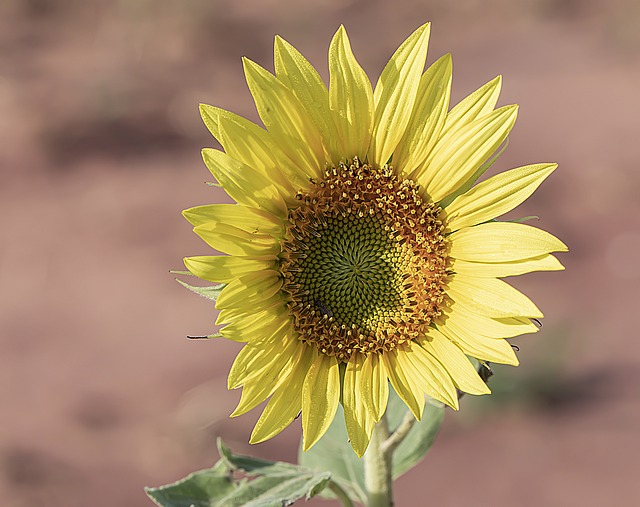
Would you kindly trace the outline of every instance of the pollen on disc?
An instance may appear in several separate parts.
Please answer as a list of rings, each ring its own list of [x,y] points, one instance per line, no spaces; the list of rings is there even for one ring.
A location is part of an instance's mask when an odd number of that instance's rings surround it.
[[[352,163],[327,170],[322,180],[314,182],[310,191],[297,193],[299,205],[289,211],[281,264],[288,304],[300,340],[316,346],[319,352],[346,361],[355,353],[368,354],[392,350],[402,343],[425,334],[432,321],[440,315],[443,306],[448,246],[439,207],[423,198],[416,183],[411,180],[398,178],[390,167],[374,168],[355,159]]]

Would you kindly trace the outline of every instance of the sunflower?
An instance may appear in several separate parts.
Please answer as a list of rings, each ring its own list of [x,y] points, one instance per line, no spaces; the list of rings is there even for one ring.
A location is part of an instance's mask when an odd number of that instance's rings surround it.
[[[513,127],[518,110],[515,104],[495,109],[502,78],[492,80],[449,110],[452,64],[447,54],[424,71],[430,27],[427,23],[415,31],[394,53],[374,88],[353,55],[345,29],[340,26],[329,47],[330,87],[326,86],[313,66],[292,46],[277,36],[274,49],[275,75],[246,58],[243,62],[246,79],[265,129],[226,110],[202,104],[203,121],[225,150],[204,149],[204,162],[219,184],[237,204],[216,204],[194,207],[183,212],[198,236],[223,255],[190,257],[183,260],[190,273],[204,280],[225,284],[216,301],[223,338],[246,343],[233,363],[228,380],[229,389],[242,387],[242,397],[232,416],[243,414],[269,399],[250,437],[253,444],[277,435],[301,413],[305,451],[325,433],[341,402],[351,443],[359,457],[366,451],[374,426],[385,413],[390,384],[418,420],[422,416],[426,395],[458,409],[458,391],[478,395],[490,392],[469,359],[514,365],[519,363],[507,338],[538,330],[532,322],[543,314],[527,297],[500,279],[533,271],[564,269],[551,252],[566,251],[566,246],[552,235],[528,225],[494,220],[523,202],[557,166],[549,163],[524,166],[493,176],[474,186]]]

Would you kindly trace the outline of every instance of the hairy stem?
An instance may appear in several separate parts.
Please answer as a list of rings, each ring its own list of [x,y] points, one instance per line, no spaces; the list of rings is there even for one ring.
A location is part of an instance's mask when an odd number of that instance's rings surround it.
[[[367,507],[393,507],[391,465],[392,452],[386,452],[383,448],[384,443],[389,437],[389,431],[386,413],[374,428],[370,443],[364,456],[364,471],[365,487],[367,495]]]
[[[405,438],[408,434],[415,423],[416,419],[411,412],[407,410],[403,419],[400,424],[382,444],[382,449],[384,453],[392,454],[398,446]]]

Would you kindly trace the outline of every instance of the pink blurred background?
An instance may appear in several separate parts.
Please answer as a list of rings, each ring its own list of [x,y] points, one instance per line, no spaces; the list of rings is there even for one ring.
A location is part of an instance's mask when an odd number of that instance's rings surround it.
[[[278,33],[302,51],[326,78],[326,49],[338,25],[345,23],[357,57],[374,81],[398,44],[423,21],[433,21],[429,63],[448,51],[454,55],[454,102],[501,72],[505,81],[500,104],[520,103],[521,111],[509,147],[496,166],[501,170],[536,162],[557,161],[561,167],[514,216],[540,215],[537,225],[558,235],[570,246],[565,272],[528,275],[514,282],[537,302],[546,315],[541,333],[518,339],[522,368],[496,368],[492,398],[466,399],[461,413],[449,413],[440,436],[427,459],[396,483],[397,505],[497,506],[638,505],[637,478],[640,467],[640,342],[637,331],[640,243],[640,3],[630,0],[457,1],[247,0],[120,0],[2,0],[0,8],[0,505],[7,507],[151,506],[141,488],[172,481],[216,461],[215,438],[221,435],[234,450],[282,460],[295,460],[299,422],[272,441],[250,448],[246,440],[259,412],[229,420],[240,393],[226,391],[226,373],[239,346],[222,341],[187,341],[184,336],[213,331],[213,305],[177,286],[168,270],[181,268],[181,257],[209,253],[179,214],[186,207],[225,200],[218,190],[202,184],[210,178],[200,159],[200,147],[217,146],[199,120],[197,102],[216,104],[258,121],[242,76],[241,55],[272,69],[272,38]]]

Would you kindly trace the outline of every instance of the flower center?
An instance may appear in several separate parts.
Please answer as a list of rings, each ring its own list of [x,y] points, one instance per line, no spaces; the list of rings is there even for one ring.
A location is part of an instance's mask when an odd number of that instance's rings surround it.
[[[444,296],[444,282],[448,247],[438,205],[423,200],[414,181],[398,179],[390,167],[376,169],[355,159],[351,165],[328,169],[322,180],[314,183],[311,191],[298,193],[299,206],[289,211],[281,265],[289,308],[294,320],[294,326],[302,341],[316,346],[320,352],[346,362],[354,352],[366,354],[392,350],[402,343],[424,334],[432,320],[440,315]]]

